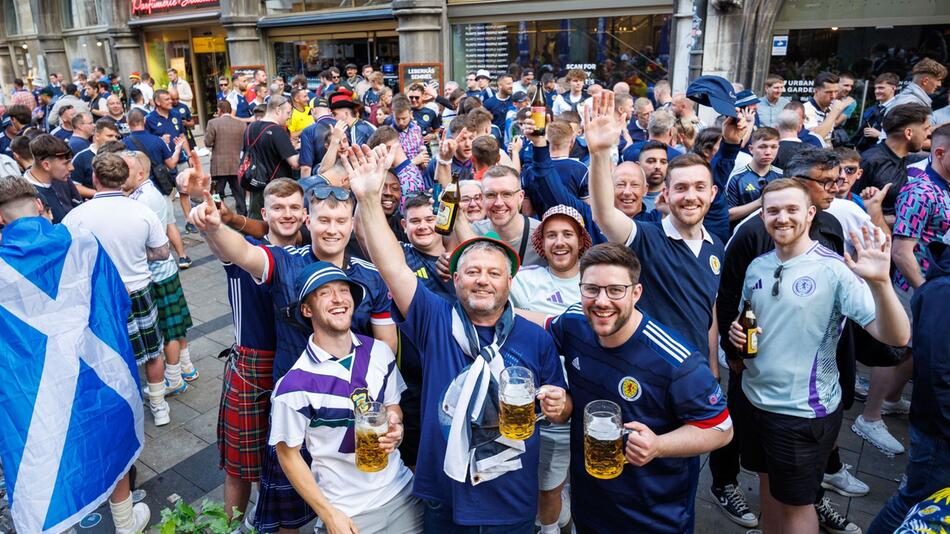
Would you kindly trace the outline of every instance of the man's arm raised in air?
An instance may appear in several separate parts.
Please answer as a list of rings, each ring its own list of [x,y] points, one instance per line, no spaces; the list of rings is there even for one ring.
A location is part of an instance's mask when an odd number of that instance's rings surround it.
[[[612,178],[614,164],[610,153],[613,146],[617,144],[623,124],[614,111],[614,94],[610,91],[605,91],[593,98],[593,105],[584,107],[586,122],[585,137],[590,155],[589,178],[590,200],[593,219],[610,242],[625,243],[635,229],[635,223],[614,205],[614,198]]]
[[[258,280],[262,280],[267,262],[265,255],[260,249],[247,242],[241,234],[222,224],[221,214],[212,199],[209,191],[203,191],[204,202],[191,210],[189,219],[205,236],[210,248],[222,262],[235,264],[246,271]]]
[[[392,298],[401,314],[406,316],[417,287],[416,276],[406,263],[404,253],[388,224],[381,202],[381,192],[385,182],[385,174],[392,164],[395,155],[393,149],[382,145],[373,150],[365,146],[359,147],[351,147],[345,157],[341,158],[342,163],[348,174],[351,188],[358,201],[358,210],[363,228],[366,250],[390,290]]]

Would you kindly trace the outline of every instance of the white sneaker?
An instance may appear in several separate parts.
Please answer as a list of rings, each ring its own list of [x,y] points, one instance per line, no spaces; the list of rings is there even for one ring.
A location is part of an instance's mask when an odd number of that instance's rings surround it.
[[[134,525],[132,529],[122,529],[116,528],[116,534],[134,534],[144,532],[150,520],[150,510],[147,504],[143,503],[138,503],[133,506]]]
[[[890,434],[885,423],[881,420],[870,422],[866,421],[862,416],[858,416],[855,420],[851,427],[853,432],[864,439],[869,443],[879,449],[887,455],[891,456],[904,453],[905,450],[902,444]]]
[[[561,511],[558,520],[558,526],[563,529],[566,525],[570,523],[571,517],[571,503],[567,485],[561,490]]]
[[[849,497],[859,497],[869,494],[869,486],[855,477],[848,471],[852,466],[844,464],[839,472],[832,474],[824,474],[821,486],[826,489],[833,491],[841,495]]]
[[[149,403],[149,407],[153,416],[155,426],[162,426],[170,423],[170,408],[167,402],[163,400],[161,404],[156,406],[156,405]]]
[[[883,401],[881,411],[881,415],[900,414],[908,414],[910,409],[910,401],[903,398],[895,402]]]

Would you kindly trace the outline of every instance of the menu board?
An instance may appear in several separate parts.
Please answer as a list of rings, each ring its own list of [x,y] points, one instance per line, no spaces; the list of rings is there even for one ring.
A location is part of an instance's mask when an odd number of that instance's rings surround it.
[[[508,71],[509,61],[509,40],[508,26],[501,24],[480,23],[462,25],[461,40],[466,72],[472,72],[482,69],[490,71],[493,79]]]

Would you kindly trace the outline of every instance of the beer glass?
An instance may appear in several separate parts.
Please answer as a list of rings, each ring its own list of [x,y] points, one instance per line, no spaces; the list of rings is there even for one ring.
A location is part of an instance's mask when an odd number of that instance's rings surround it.
[[[517,440],[525,440],[531,437],[534,432],[536,419],[534,406],[535,394],[535,383],[533,373],[528,368],[517,366],[512,366],[504,369],[500,374],[499,393],[500,408],[499,421],[501,434],[507,438]]]
[[[389,432],[388,415],[386,406],[379,402],[367,402],[364,410],[355,409],[356,459],[356,465],[359,470],[366,472],[376,472],[386,468],[388,461],[388,454],[379,446],[379,438]]]
[[[622,473],[625,461],[623,453],[622,443],[623,432],[620,414],[620,408],[616,403],[606,400],[599,400],[588,403],[584,410],[584,457],[586,470],[591,476],[601,479],[613,479]]]

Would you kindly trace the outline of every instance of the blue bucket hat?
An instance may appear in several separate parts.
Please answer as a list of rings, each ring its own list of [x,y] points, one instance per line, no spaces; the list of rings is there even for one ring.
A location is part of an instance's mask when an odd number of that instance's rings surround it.
[[[296,322],[308,329],[312,327],[309,319],[303,317],[300,311],[300,306],[309,294],[326,284],[335,281],[343,281],[349,284],[354,303],[354,309],[361,303],[366,292],[362,285],[350,279],[342,269],[328,262],[318,261],[305,267],[298,275],[295,280],[296,303],[293,308]]]
[[[746,89],[736,94],[736,99],[735,106],[741,108],[742,108],[760,103],[761,100],[754,94],[752,90]]]
[[[736,107],[736,95],[730,82],[723,77],[707,75],[701,76],[695,80],[687,87],[686,96],[698,104],[712,107],[716,112],[729,117],[737,118]]]

